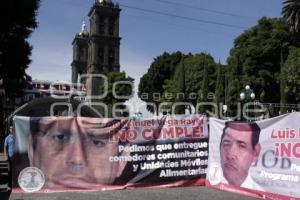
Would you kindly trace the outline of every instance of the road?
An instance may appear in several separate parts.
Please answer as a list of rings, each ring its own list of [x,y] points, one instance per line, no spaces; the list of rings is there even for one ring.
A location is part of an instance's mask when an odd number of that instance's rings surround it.
[[[223,200],[227,199],[234,200],[238,200],[243,199],[247,200],[251,200],[255,198],[253,198],[231,193],[208,188],[206,187],[187,187],[183,188],[148,189],[150,188],[144,189],[125,190],[113,191],[92,192],[62,193],[40,194],[11,194],[9,200],[92,200],[96,199],[105,200],[203,200],[211,199],[216,200]],[[1,196],[0,199],[8,200],[8,195],[7,197]]]

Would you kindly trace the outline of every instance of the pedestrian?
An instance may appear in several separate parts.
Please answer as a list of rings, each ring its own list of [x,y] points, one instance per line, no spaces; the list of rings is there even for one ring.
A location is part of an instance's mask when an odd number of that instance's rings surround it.
[[[13,127],[11,126],[10,125],[8,135],[6,137],[4,143],[4,154],[5,158],[8,162],[9,166],[8,171],[8,179],[9,177],[8,184],[8,190],[10,190],[12,186],[12,164],[14,153],[14,144]]]

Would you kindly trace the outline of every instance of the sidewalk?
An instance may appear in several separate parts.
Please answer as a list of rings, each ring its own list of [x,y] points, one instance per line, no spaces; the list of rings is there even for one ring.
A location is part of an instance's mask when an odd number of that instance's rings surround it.
[[[2,153],[0,153],[0,191],[3,192],[1,191],[6,191],[7,189],[8,173],[8,164],[5,158],[4,159],[4,154]]]
[[[3,153],[0,153],[0,194],[1,200],[8,200],[10,195],[10,192],[7,191],[8,173],[8,165]]]

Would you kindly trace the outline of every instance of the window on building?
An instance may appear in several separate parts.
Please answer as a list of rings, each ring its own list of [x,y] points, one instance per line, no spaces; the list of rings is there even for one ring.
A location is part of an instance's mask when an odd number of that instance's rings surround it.
[[[48,90],[50,86],[50,84],[49,83],[45,83],[44,85],[44,89]]]
[[[113,36],[114,34],[115,21],[114,18],[110,17],[112,18],[109,18],[109,27],[108,31],[110,36]]]
[[[30,94],[26,94],[23,98],[23,101],[26,102],[28,102],[34,99],[35,99],[35,94],[29,93]]]
[[[77,48],[76,43],[73,47],[73,59],[76,60],[76,50]]]
[[[104,61],[104,51],[103,47],[99,47],[101,48],[98,48],[98,56],[99,62],[103,63]]]
[[[109,51],[109,55],[108,59],[109,65],[113,65],[114,63],[114,49],[110,49]]]
[[[85,48],[80,48],[79,51],[79,60],[81,61],[85,61],[86,60],[85,55]]]
[[[91,51],[91,47],[89,47],[88,50],[88,62],[91,63],[92,63],[92,58]]]
[[[89,20],[90,24],[89,22],[90,26],[90,34],[93,35],[96,33],[95,30],[95,17],[93,16],[91,16]]]
[[[100,35],[104,35],[105,31],[105,21],[103,16],[100,16],[99,19],[99,33]]]

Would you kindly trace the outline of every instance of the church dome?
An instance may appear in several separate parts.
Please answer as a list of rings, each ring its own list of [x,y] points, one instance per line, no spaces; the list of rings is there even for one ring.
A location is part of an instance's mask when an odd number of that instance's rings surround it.
[[[89,32],[87,30],[86,25],[84,20],[83,23],[81,27],[81,31],[79,33],[80,36],[89,36]]]
[[[97,0],[100,2],[98,3],[103,3],[103,2],[111,4],[112,2],[112,0]]]

